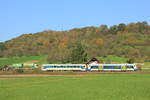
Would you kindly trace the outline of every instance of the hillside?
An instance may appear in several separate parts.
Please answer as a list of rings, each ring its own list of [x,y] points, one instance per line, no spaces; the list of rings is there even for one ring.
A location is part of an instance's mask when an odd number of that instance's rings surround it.
[[[7,42],[0,43],[0,56],[1,58],[5,57],[20,56],[35,56],[48,55],[50,61],[63,62],[65,62],[68,58],[72,52],[72,50],[77,42],[81,43],[86,53],[88,58],[94,57],[98,57],[102,56],[105,57],[109,55],[117,56],[121,56],[127,58],[131,58],[135,59],[140,62],[149,61],[150,61],[150,24],[149,26],[147,22],[139,22],[135,23],[123,24],[116,25],[109,27],[106,26],[108,25],[101,25],[98,27],[88,27],[72,29],[67,31],[55,31],[49,30],[41,32],[36,33],[24,34],[11,40],[5,41]]]

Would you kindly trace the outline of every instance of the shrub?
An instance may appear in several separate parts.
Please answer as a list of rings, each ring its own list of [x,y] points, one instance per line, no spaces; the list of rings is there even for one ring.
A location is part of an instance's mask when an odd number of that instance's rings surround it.
[[[15,73],[24,73],[24,70],[22,69],[17,69],[16,68]]]

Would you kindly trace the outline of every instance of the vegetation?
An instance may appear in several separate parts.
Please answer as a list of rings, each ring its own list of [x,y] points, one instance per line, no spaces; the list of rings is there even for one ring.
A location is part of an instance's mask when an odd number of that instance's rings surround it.
[[[8,77],[0,76],[0,87],[1,91],[0,92],[0,96],[1,100],[149,100],[150,96],[150,84],[149,86],[150,80],[150,75],[148,74],[98,74],[100,75],[90,76],[59,76],[31,77]]]
[[[78,44],[75,44],[73,48],[70,49],[72,49],[70,57],[70,62],[78,64],[79,63],[84,63],[82,62],[86,63],[87,61],[87,54],[84,49],[81,43],[76,43]]]
[[[127,58],[116,56],[108,55],[110,56],[106,56],[98,57],[99,61],[101,61],[103,63],[125,63],[129,60]]]
[[[20,57],[12,57],[4,58],[0,58],[0,66],[9,65],[19,63],[33,63],[40,64],[55,63],[61,63],[63,62],[58,62],[50,60],[50,58],[46,56],[24,56]],[[104,57],[98,57],[99,61],[101,61],[101,63],[108,63],[108,61],[111,63],[115,62],[118,63],[125,63],[128,59],[122,57],[114,56],[108,56]],[[85,60],[83,59],[87,60],[86,55],[86,53],[83,54],[85,55],[80,58],[82,58],[81,61],[82,59]],[[69,61],[68,62],[64,62],[64,63],[68,63]],[[77,57],[81,57],[79,56],[77,55]],[[78,63],[78,58],[77,61]]]
[[[4,58],[0,58],[0,66],[13,64],[18,63],[38,63],[36,64],[48,63],[46,60],[47,56],[24,56],[20,57],[14,57]]]
[[[129,100],[149,100],[150,96],[150,84],[149,74],[143,74],[147,72],[149,73],[150,65],[150,25],[146,22],[136,22],[138,23],[121,24],[108,27],[105,25],[101,25],[98,27],[89,27],[72,29],[67,31],[55,31],[49,30],[32,34],[25,34],[10,40],[0,43],[0,66],[8,65],[16,63],[35,63],[39,64],[50,63],[84,63],[88,60],[93,57],[97,57],[101,62],[106,63],[122,63],[126,62],[130,63],[137,62],[144,63],[142,70],[140,74],[136,73],[136,74],[131,73],[125,74],[106,74],[108,73],[91,76],[90,75],[86,76],[48,76],[42,77],[38,76],[34,77],[23,77],[23,74],[22,77],[8,76],[0,76],[0,99],[3,100],[67,100]],[[41,73],[41,70],[37,69],[31,71],[31,73]],[[21,70],[19,69],[15,71],[18,73],[26,73],[26,70]]]
[[[115,56],[126,58],[128,59],[133,58],[135,62],[149,62],[150,60],[150,28],[150,24],[149,26],[147,22],[138,22],[136,23],[122,24],[111,26],[112,27],[107,27],[107,25],[101,25],[98,27],[92,27],[94,26],[89,27],[72,29],[67,31],[55,31],[49,30],[41,32],[39,32],[35,34],[25,34],[11,40],[1,43],[0,44],[0,56],[1,58],[5,57],[22,56],[35,56],[48,55],[47,61],[50,63],[76,63],[71,61],[70,58],[73,54],[77,53],[78,55],[78,52],[72,53],[73,45],[78,43],[76,42],[79,42],[84,47],[84,51],[87,56],[87,60],[88,58],[97,57],[105,57],[110,55]],[[84,61],[81,62],[84,63]],[[109,58],[108,61],[109,63]]]

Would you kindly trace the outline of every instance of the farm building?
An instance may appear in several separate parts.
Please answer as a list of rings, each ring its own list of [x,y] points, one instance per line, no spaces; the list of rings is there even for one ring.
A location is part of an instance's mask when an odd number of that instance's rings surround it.
[[[88,62],[85,64],[100,64],[100,61],[96,58],[95,57],[93,58]]]

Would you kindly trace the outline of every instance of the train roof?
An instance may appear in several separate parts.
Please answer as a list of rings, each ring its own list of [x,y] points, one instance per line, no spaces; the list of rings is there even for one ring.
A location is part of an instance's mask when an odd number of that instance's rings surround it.
[[[85,66],[87,64],[43,64],[43,66]],[[123,66],[130,65],[136,65],[134,64],[88,64],[90,65],[94,65],[92,66],[97,65],[97,66],[100,65],[112,66],[116,66],[125,65]]]
[[[43,66],[84,66],[86,64],[43,64]]]
[[[124,65],[122,66],[131,65],[136,65],[134,64],[89,64],[94,66],[95,65],[100,65],[113,66],[117,66]]]

